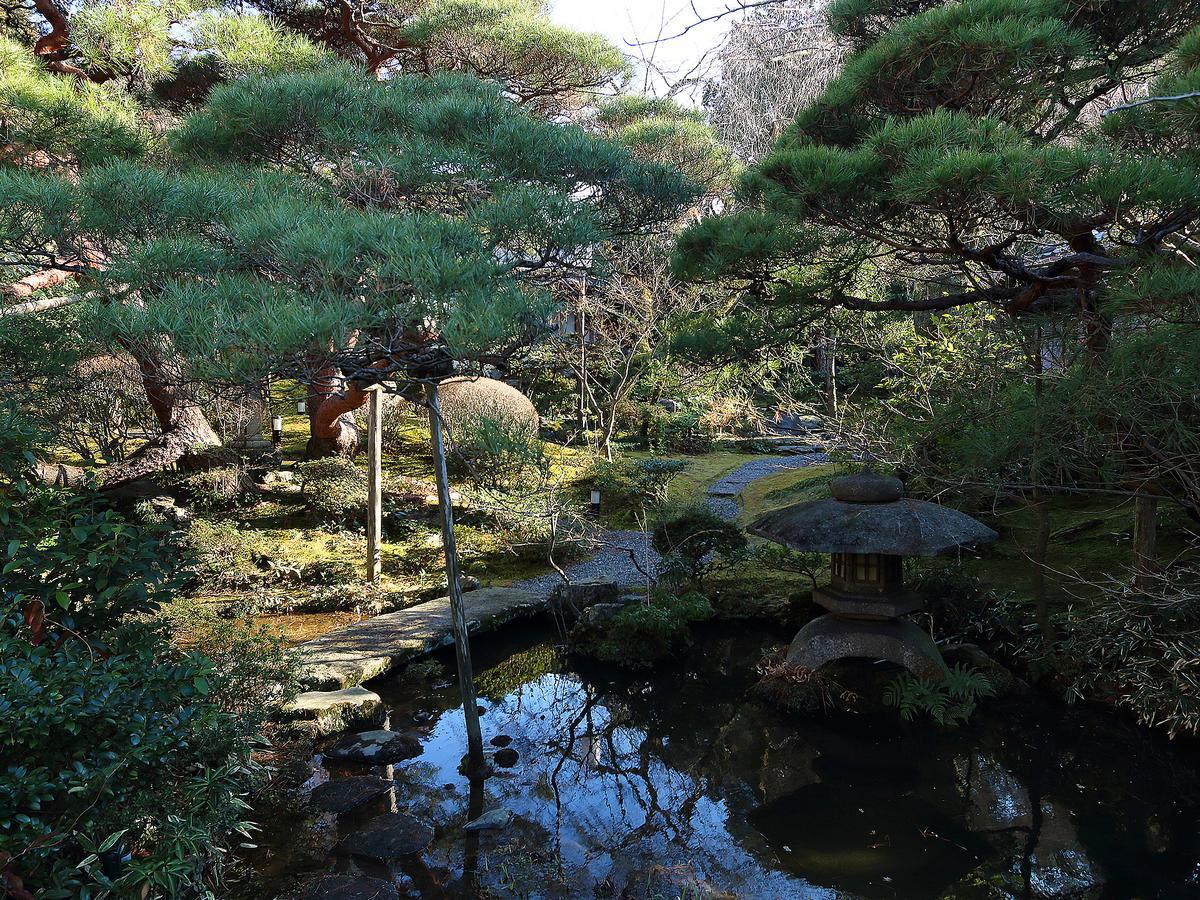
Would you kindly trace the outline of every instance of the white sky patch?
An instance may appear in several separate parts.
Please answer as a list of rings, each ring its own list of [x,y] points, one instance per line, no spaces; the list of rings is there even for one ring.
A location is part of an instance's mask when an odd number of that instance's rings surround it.
[[[557,23],[583,31],[600,32],[637,61],[644,55],[653,58],[654,66],[662,71],[668,81],[678,78],[701,61],[705,53],[719,45],[734,15],[694,27],[685,34],[652,46],[631,46],[643,42],[650,42],[661,36],[675,36],[696,21],[696,14],[689,0],[550,0],[551,18]],[[648,80],[642,70],[633,87],[653,93],[662,93],[662,81],[651,74]],[[695,8],[704,16],[726,9],[726,0],[695,0]]]

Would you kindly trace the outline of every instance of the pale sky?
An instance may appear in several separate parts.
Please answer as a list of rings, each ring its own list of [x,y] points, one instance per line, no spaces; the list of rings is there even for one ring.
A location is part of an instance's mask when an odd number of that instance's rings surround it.
[[[665,71],[681,73],[691,67],[708,50],[718,45],[732,17],[696,27],[683,36],[657,45],[638,48],[629,44],[654,40],[659,34],[676,35],[697,19],[690,3],[686,0],[550,0],[551,18],[561,24],[584,31],[590,31],[602,33],[629,55],[654,54],[657,65]],[[715,13],[725,8],[725,0],[696,0],[695,7],[703,14]]]

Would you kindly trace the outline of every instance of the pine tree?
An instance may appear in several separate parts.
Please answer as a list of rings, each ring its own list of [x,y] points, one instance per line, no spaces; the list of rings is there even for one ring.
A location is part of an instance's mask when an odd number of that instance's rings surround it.
[[[1156,359],[1156,378],[1173,377],[1172,353],[1193,354],[1199,282],[1192,249],[1200,210],[1195,95],[1200,9],[1188,2],[1148,4],[1131,0],[970,0],[948,3],[837,0],[828,13],[832,31],[852,47],[838,76],[797,117],[766,157],[742,178],[734,210],[690,228],[679,244],[678,269],[691,278],[735,283],[745,291],[718,330],[741,341],[791,333],[827,309],[907,314],[988,309],[1012,323],[1066,322],[1082,349],[1076,378],[1066,380],[1055,410],[1077,430],[1103,431],[1122,457],[1123,470],[1172,478],[1195,505],[1200,499],[1194,472],[1179,480],[1172,472],[1197,433],[1194,403],[1166,414],[1178,386],[1139,381],[1143,405],[1121,409],[1115,398],[1127,393],[1134,359]],[[1147,94],[1163,98],[1122,110],[1122,101]],[[1192,425],[1180,430],[1171,424],[1181,416]]]
[[[163,435],[135,457],[100,474],[106,485],[133,479],[218,442],[193,395],[196,383],[244,384],[269,374],[294,376],[311,386],[312,453],[353,452],[358,440],[349,414],[364,402],[365,381],[401,371],[401,356],[438,349],[461,359],[503,356],[532,334],[558,280],[581,266],[582,248],[613,237],[653,230],[694,192],[672,168],[638,161],[626,148],[545,116],[575,108],[583,94],[620,79],[625,65],[619,53],[591,36],[574,34],[547,24],[535,3],[487,0],[418,3],[401,18],[412,41],[382,62],[364,51],[360,42],[386,40],[355,11],[341,36],[330,29],[340,6],[279,17],[307,30],[307,37],[261,15],[138,1],[63,9],[39,0],[40,37],[32,44],[0,37],[0,256],[19,302],[0,310],[9,322],[26,312],[59,316],[82,334],[135,354]]]

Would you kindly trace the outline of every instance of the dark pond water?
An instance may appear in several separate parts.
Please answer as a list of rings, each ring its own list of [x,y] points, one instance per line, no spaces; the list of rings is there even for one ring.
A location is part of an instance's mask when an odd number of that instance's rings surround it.
[[[517,763],[474,785],[457,772],[466,741],[448,658],[426,679],[404,676],[371,685],[388,701],[394,730],[414,729],[424,738],[421,757],[381,771],[397,783],[393,806],[437,825],[437,837],[421,860],[385,873],[411,896],[634,897],[1182,897],[1200,893],[1200,764],[1194,751],[1170,745],[1103,713],[1012,701],[990,703],[967,728],[948,732],[878,714],[797,719],[767,709],[749,694],[762,654],[783,646],[782,637],[751,628],[724,626],[703,634],[676,668],[642,675],[570,667],[540,632],[515,629],[476,643],[485,740],[510,736]],[[262,867],[293,877],[301,870],[354,871],[353,864],[323,851],[362,821],[325,817],[305,831],[300,821],[269,822]],[[516,815],[503,831],[466,835],[460,827],[472,816],[500,805]],[[325,771],[318,756],[315,783],[350,771]]]

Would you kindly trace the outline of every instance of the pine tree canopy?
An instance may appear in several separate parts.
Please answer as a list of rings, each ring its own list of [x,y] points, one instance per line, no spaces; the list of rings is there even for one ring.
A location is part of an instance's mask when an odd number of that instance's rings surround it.
[[[103,266],[85,275],[88,288],[102,301],[88,314],[122,342],[152,347],[168,342],[192,364],[192,377],[248,381],[272,371],[302,376],[335,363],[346,369],[404,369],[398,358],[433,335],[455,356],[477,358],[500,352],[543,325],[555,280],[583,266],[588,249],[613,238],[648,233],[675,215],[697,189],[673,167],[637,160],[628,148],[571,126],[552,123],[515,106],[498,84],[456,74],[370,79],[359,69],[337,64],[312,71],[271,77],[251,76],[215,88],[207,102],[148,153],[130,152],[65,176],[27,167],[0,169],[0,253],[30,261],[54,246],[59,257],[103,259]],[[83,100],[95,88],[81,84],[76,94],[80,133],[107,132],[110,112]]]
[[[1042,311],[1067,311],[1079,316],[1091,347],[1104,348],[1122,312],[1181,314],[1178,304],[1193,305],[1198,281],[1186,252],[1200,209],[1200,179],[1195,154],[1198,100],[1187,98],[1101,113],[1140,93],[1177,95],[1196,87],[1200,10],[1192,3],[1145,4],[1131,0],[968,0],[952,3],[839,0],[830,8],[831,27],[854,47],[840,73],[779,139],[770,154],[738,181],[738,201],[730,214],[701,222],[680,241],[677,266],[682,275],[703,280],[730,280],[750,287],[754,308],[779,316],[784,309],[940,310],[981,302],[1016,316]],[[907,287],[898,293],[887,288],[899,278]]]

